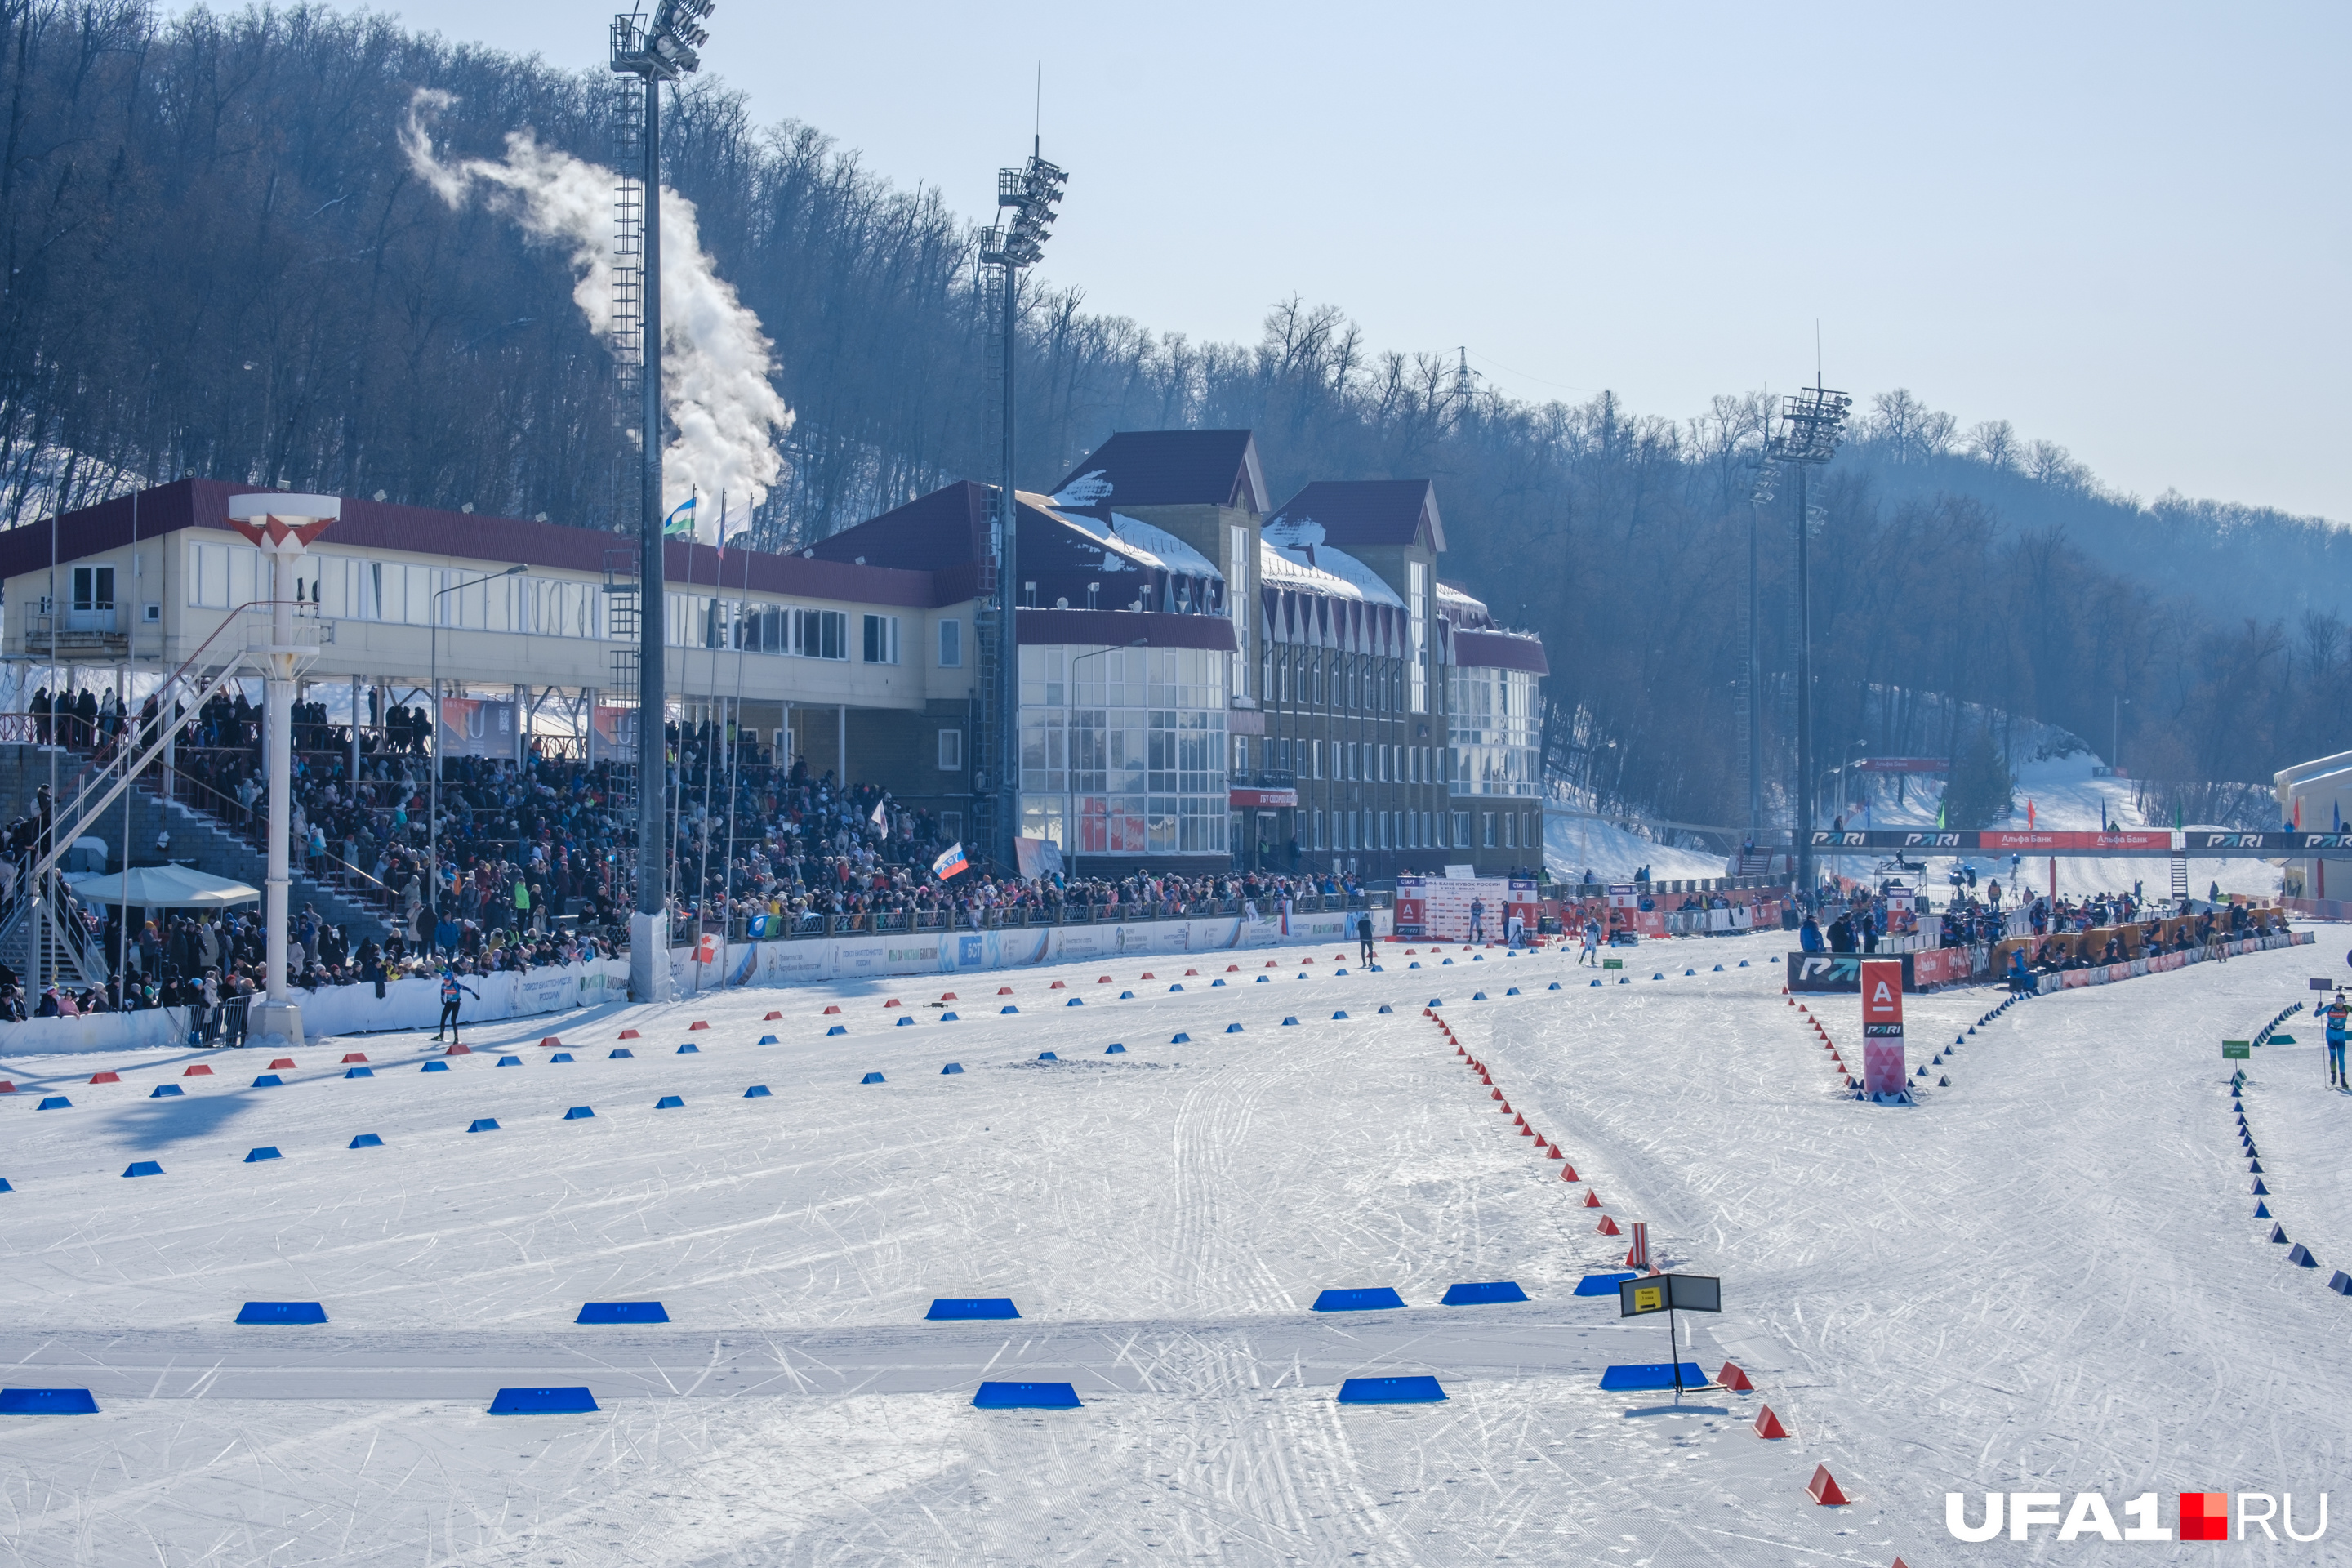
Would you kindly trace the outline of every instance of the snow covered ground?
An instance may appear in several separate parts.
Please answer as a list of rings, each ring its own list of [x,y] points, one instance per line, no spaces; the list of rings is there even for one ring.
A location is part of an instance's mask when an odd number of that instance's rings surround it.
[[[1674,880],[1720,878],[1727,874],[1725,856],[1670,847],[1595,818],[1551,813],[1544,820],[1546,862],[1554,877],[1575,881],[1588,869],[1601,881],[1630,881],[1638,868],[1646,866],[1655,880]]]
[[[2246,1102],[2280,1221],[2323,1265],[2293,1269],[2253,1215],[2219,1057],[2339,963],[2308,946],[2036,1000],[1982,1027],[1911,1109],[1842,1100],[1780,987],[1778,936],[1644,944],[1598,990],[1569,958],[1389,948],[1377,975],[1333,957],[1249,954],[956,978],[958,1022],[942,1022],[938,982],[751,992],[565,1019],[572,1064],[550,1064],[539,1026],[491,1026],[442,1074],[414,1036],[309,1046],[281,1088],[249,1089],[262,1055],[148,1052],[0,1063],[0,1382],[91,1386],[100,1415],[0,1418],[0,1562],[28,1563],[1592,1563],[1656,1565],[2201,1560],[2205,1548],[1952,1542],[1942,1530],[1946,1490],[2293,1490],[2301,1510],[2344,1468],[2351,1302],[2323,1287],[2352,1257],[2352,1186],[2341,1159],[2352,1098],[2323,1092],[2314,1029],[2257,1052]],[[1664,1329],[1571,1289],[1624,1253],[1580,1201],[1589,1187],[1620,1225],[1643,1218],[1664,1266],[1722,1276],[1726,1308],[1685,1358],[1748,1367],[1758,1393],[1667,1401],[1599,1391],[1603,1365],[1664,1359]],[[1420,1012],[1432,997],[1529,1122],[1563,1143],[1582,1181],[1562,1182]],[[969,1403],[982,1376],[1069,1379],[1084,1410],[984,1413]],[[1340,1407],[1343,1376],[1432,1372],[1451,1397],[1433,1406]],[[600,1414],[489,1417],[499,1386],[585,1384]],[[1915,1047],[1950,1040],[1993,1000],[1970,990],[1911,1000]],[[1013,1297],[1019,1323],[924,1323],[935,1295]],[[320,1300],[323,1328],[233,1328],[241,1301]],[[575,1327],[582,1301],[663,1300],[667,1327]],[[1391,1285],[1403,1311],[1312,1314],[1319,1290]],[[1443,1308],[1447,1284],[1508,1278],[1526,1305]],[[2341,1562],[2320,1544],[2235,1550],[2250,1564]],[[1814,1004],[1849,1054],[1861,1043],[1852,997]],[[1825,1462],[1854,1503],[1817,1508],[1802,1486]],[[1759,1401],[1793,1434],[1769,1443],[1748,1429]],[[377,1077],[343,1079],[343,1051],[365,1050]]]

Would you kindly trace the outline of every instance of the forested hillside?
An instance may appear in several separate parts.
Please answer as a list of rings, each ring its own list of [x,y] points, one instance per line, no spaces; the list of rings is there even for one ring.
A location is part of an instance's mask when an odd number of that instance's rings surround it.
[[[494,156],[515,128],[589,160],[611,162],[611,85],[331,11],[163,14],[136,3],[0,5],[7,151],[0,174],[7,293],[0,316],[0,523],[19,524],[136,484],[194,474],[613,526],[621,465],[609,360],[573,300],[570,259],[478,203],[454,211],[413,174],[397,135],[420,87],[450,94],[435,132],[452,154]],[[1181,425],[1254,426],[1277,497],[1312,478],[1431,476],[1439,481],[1455,576],[1550,647],[1554,769],[1603,800],[1685,820],[1733,822],[1744,815],[1744,746],[1734,721],[1750,521],[1765,531],[1765,658],[1775,780],[1789,779],[1789,501],[1749,507],[1763,400],[1728,395],[1695,416],[1511,401],[1457,376],[1445,358],[1368,346],[1339,310],[1276,301],[1258,344],[1205,344],[1084,310],[1084,279],[1058,279],[1030,300],[1022,386],[1024,483],[1048,484],[1109,430]],[[2338,608],[2352,580],[2352,539],[2331,524],[2168,497],[2152,505],[2105,492],[2059,448],[1989,423],[1965,432],[1902,392],[1858,402],[1856,437],[1814,491],[1819,738],[1827,766],[1848,741],[1909,752],[1963,747],[1987,709],[2059,724],[2106,751],[2117,715],[2132,771],[2178,780],[2244,779],[2342,745],[2352,650]],[[754,126],[720,80],[700,78],[680,96],[666,133],[669,182],[698,205],[703,240],[775,342],[775,385],[793,411],[785,476],[756,520],[762,542],[785,546],[861,519],[955,476],[987,475],[983,352],[969,221],[990,194],[895,188],[806,125]],[[1062,222],[1087,222],[1081,145]]]

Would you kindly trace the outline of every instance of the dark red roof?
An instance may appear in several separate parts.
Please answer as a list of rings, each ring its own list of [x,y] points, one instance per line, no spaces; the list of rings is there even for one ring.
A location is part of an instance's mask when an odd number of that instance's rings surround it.
[[[859,557],[919,568],[937,568],[981,560],[989,554],[989,509],[992,487],[968,480],[954,482],[878,516],[840,531],[809,546],[806,552],[821,560],[853,563]]]
[[[1433,483],[1425,479],[1317,481],[1307,486],[1280,508],[1276,519],[1294,523],[1311,520],[1324,528],[1325,541],[1335,547],[1407,546],[1417,542],[1425,521],[1430,547],[1441,553],[1447,550]]]
[[[1075,467],[1054,489],[1057,496],[1070,492],[1074,482],[1090,480],[1109,488],[1098,500],[1074,497],[1064,508],[1100,513],[1116,509],[1160,505],[1209,504],[1235,507],[1263,514],[1268,503],[1252,432],[1247,429],[1139,431],[1117,433]]]
[[[616,563],[635,558],[632,536],[557,524],[341,497],[341,517],[322,536],[317,548],[331,553],[338,546],[399,550],[492,563],[514,563],[568,571],[601,574],[612,551]],[[726,552],[722,575],[730,585],[758,592],[929,608],[971,597],[977,579],[971,571],[910,570],[736,549]],[[257,493],[263,488],[189,478],[138,493],[137,537],[150,539],[194,525],[227,530],[226,502],[232,496]],[[132,539],[133,499],[126,496],[58,516],[54,531],[59,563],[125,545]],[[52,525],[45,521],[0,532],[0,579],[43,570],[50,562]],[[670,542],[665,547],[665,576],[670,583],[717,585],[722,574],[719,550],[711,546]]]
[[[1549,675],[1548,661],[1541,640],[1531,635],[1458,628],[1454,635],[1454,663],[1466,667],[1497,668],[1526,671],[1540,676]]]
[[[1232,621],[1222,616],[1108,610],[1023,608],[1019,612],[1018,640],[1022,646],[1123,646],[1143,638],[1147,647],[1192,648],[1231,653],[1237,650],[1237,642]]]

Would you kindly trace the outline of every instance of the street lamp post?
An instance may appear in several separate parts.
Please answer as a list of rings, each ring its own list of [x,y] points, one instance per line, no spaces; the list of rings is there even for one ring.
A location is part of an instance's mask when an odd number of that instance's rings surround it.
[[[434,591],[428,626],[430,680],[433,700],[433,745],[428,808],[428,883],[433,896],[426,912],[435,928],[428,940],[428,950],[438,952],[439,901],[443,896],[437,849],[438,826],[438,790],[442,769],[442,694],[437,673],[438,629],[441,618],[441,597],[486,582],[521,574],[527,568],[520,563],[499,574],[487,574]]]
[[[1796,679],[1798,820],[1793,826],[1799,895],[1809,900],[1814,891],[1811,837],[1815,788],[1811,741],[1811,661],[1809,565],[1809,470],[1831,460],[1841,438],[1852,398],[1817,385],[1783,400],[1780,431],[1768,443],[1767,468],[1790,467],[1795,472],[1795,560],[1798,654]]]
[[[266,840],[265,923],[265,1002],[248,1010],[248,1040],[256,1046],[279,1050],[301,1046],[304,1037],[299,1008],[291,998],[286,973],[289,927],[291,738],[290,715],[295,672],[317,649],[294,641],[293,614],[299,564],[310,543],[341,515],[339,497],[263,493],[232,497],[227,503],[228,521],[272,563],[270,641],[257,650],[265,668],[268,822]]]
[[[1065,684],[1065,749],[1066,809],[1065,822],[1070,847],[1066,858],[1067,876],[1074,880],[1077,873],[1076,860],[1079,834],[1075,810],[1074,711],[1076,666],[1086,660],[1147,646],[1149,638],[1138,637],[1122,646],[1103,647],[1072,658]]]

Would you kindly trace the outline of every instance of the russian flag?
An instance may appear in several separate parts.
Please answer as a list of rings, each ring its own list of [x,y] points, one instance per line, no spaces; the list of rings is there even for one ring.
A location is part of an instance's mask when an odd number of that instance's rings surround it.
[[[959,842],[945,851],[933,861],[931,868],[936,877],[944,880],[971,868],[962,846]]]

